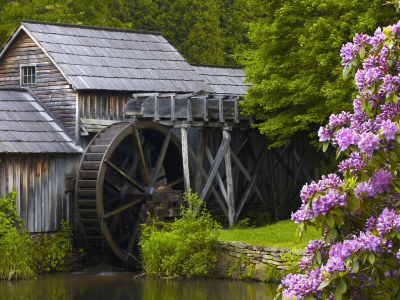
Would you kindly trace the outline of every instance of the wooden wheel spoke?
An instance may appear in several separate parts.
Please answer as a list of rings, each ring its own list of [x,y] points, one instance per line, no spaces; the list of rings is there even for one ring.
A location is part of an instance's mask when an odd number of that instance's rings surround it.
[[[102,218],[104,219],[121,212],[124,210],[129,208],[143,201],[144,201],[144,197],[142,197],[140,198],[125,204],[103,215]]]
[[[138,131],[135,125],[133,125],[134,137],[134,147],[136,152],[138,156],[139,165],[140,167],[142,180],[144,185],[148,187],[149,181],[148,173],[147,169],[144,156],[142,147]]]
[[[120,213],[116,213],[118,214],[115,214],[111,223],[110,229],[110,233],[113,235],[114,234],[120,218]]]
[[[109,185],[116,190],[116,191],[121,192],[121,188],[117,185],[107,178],[105,178],[105,180],[107,183]]]
[[[140,224],[140,220],[139,216],[138,216],[132,231],[131,234],[130,238],[126,252],[124,259],[126,262],[129,258],[129,254],[132,252],[135,240],[136,240],[137,231],[138,227]]]
[[[172,131],[170,128],[168,131],[168,133],[164,140],[155,166],[153,175],[150,182],[149,186],[153,187],[157,181],[158,175],[161,169],[169,143],[171,137]]]
[[[133,177],[137,170],[139,160],[139,156],[136,154],[130,169],[128,175],[131,177]],[[142,149],[145,142],[145,137],[142,137],[141,142],[141,147]]]
[[[116,196],[108,200],[103,202],[103,206],[107,206],[113,203],[119,201],[117,200],[121,199],[121,195],[117,195],[119,196]]]
[[[120,169],[108,160],[104,160],[105,163],[119,175],[136,188],[143,192],[145,191],[143,187],[143,186],[138,183],[133,179],[126,174]]]

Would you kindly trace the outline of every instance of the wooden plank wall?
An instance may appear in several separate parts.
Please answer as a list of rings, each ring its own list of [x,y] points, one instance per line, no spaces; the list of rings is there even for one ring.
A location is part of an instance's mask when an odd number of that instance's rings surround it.
[[[0,194],[7,195],[14,185],[17,192],[15,205],[20,216],[26,223],[26,229],[30,232],[53,232],[61,229],[60,224],[61,220],[69,220],[75,229],[77,229],[77,224],[75,214],[74,201],[72,192],[65,192],[66,174],[75,175],[80,156],[75,154],[2,154],[0,164]]]
[[[14,44],[8,51],[0,63],[0,86],[20,86],[20,65],[36,64],[37,72],[36,85],[28,85],[37,96],[63,124],[71,135],[74,136],[75,130],[76,96],[75,92],[61,73],[48,57],[34,42],[26,33],[21,32],[17,38]]]
[[[87,119],[116,120],[124,121],[125,120],[129,120],[124,118],[124,107],[127,101],[129,101],[132,96],[132,92],[103,91],[79,91],[78,97],[79,109],[79,117]],[[88,144],[95,135],[90,134],[88,137],[80,137],[80,143],[81,147],[85,150]]]

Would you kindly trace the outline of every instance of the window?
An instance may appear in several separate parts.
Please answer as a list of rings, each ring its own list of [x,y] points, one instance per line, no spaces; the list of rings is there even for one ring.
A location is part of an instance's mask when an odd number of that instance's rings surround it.
[[[26,85],[35,84],[36,82],[36,67],[34,66],[22,66],[21,69],[21,85]]]

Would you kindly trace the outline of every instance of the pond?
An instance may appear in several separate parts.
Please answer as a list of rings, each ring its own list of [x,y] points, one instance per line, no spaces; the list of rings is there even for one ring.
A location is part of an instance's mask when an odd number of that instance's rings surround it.
[[[112,273],[108,272],[86,273],[67,273],[45,274],[40,278],[23,281],[6,281],[0,282],[0,299],[49,300],[124,300],[128,299],[141,300],[214,300],[226,299],[233,300],[274,300],[277,284],[268,284],[257,282],[210,279],[176,280],[149,279],[143,278],[133,279],[134,273]]]

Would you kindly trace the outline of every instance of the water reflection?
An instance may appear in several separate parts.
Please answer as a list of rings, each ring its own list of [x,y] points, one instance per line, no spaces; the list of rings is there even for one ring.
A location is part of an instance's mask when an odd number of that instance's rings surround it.
[[[132,273],[77,273],[75,274],[47,274],[36,280],[31,280],[20,282],[0,282],[0,299],[20,299],[29,300],[33,299],[50,300],[122,300],[128,299],[141,300],[206,300],[217,300],[221,299],[240,300],[274,300],[276,284],[266,284],[258,282],[245,282],[225,280],[157,280],[141,278],[134,280]]]

